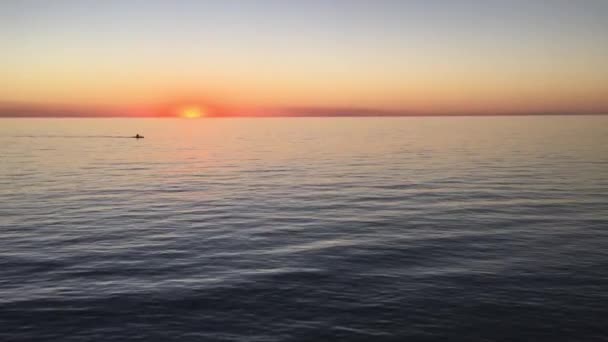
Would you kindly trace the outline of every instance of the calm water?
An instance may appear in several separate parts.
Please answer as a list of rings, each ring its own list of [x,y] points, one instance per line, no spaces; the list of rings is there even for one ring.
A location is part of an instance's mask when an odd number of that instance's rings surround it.
[[[1,119],[0,129],[0,341],[407,341],[591,341],[608,340],[608,117],[516,117],[460,118],[220,119],[192,120],[146,119]],[[145,135],[143,140],[120,138],[138,133]]]

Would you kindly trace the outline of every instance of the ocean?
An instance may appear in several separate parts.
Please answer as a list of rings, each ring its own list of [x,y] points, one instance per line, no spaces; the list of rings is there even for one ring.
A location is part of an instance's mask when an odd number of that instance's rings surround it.
[[[308,118],[141,119],[0,119],[0,341],[587,341],[608,341],[608,116],[502,117]],[[145,139],[125,138],[141,133]]]

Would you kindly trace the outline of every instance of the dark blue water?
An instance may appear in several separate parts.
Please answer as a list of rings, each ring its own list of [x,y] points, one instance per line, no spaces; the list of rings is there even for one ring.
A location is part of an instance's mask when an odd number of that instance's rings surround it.
[[[108,119],[0,120],[0,341],[603,341],[608,340],[608,117],[498,117],[494,118],[270,119],[142,120]],[[147,136],[144,140],[116,139],[137,133]]]

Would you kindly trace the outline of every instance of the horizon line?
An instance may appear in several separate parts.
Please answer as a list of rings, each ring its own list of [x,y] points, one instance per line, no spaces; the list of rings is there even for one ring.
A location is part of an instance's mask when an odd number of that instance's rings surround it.
[[[346,114],[312,114],[308,115],[304,114],[294,115],[295,114],[273,115],[256,114],[250,115],[212,115],[199,118],[202,119],[219,119],[242,118],[372,118],[376,117],[387,118],[414,117],[492,117],[515,116],[599,116],[608,115],[608,112],[570,113],[548,112],[550,113],[507,113],[475,114],[473,113],[467,114],[462,113],[452,114],[439,113],[427,114],[354,114],[350,115]],[[0,115],[0,119],[97,119],[103,118],[114,119],[119,118],[130,119],[184,119],[176,116],[135,115],[47,115]]]

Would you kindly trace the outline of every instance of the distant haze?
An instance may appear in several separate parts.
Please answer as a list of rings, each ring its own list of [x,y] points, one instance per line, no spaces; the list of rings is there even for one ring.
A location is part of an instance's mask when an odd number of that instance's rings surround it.
[[[0,3],[0,116],[22,117],[37,116],[173,116],[175,106],[197,105],[209,116],[345,116],[535,114],[608,114],[608,0],[515,0],[511,1],[435,0],[415,1],[383,0],[306,0],[131,1],[5,0]]]

